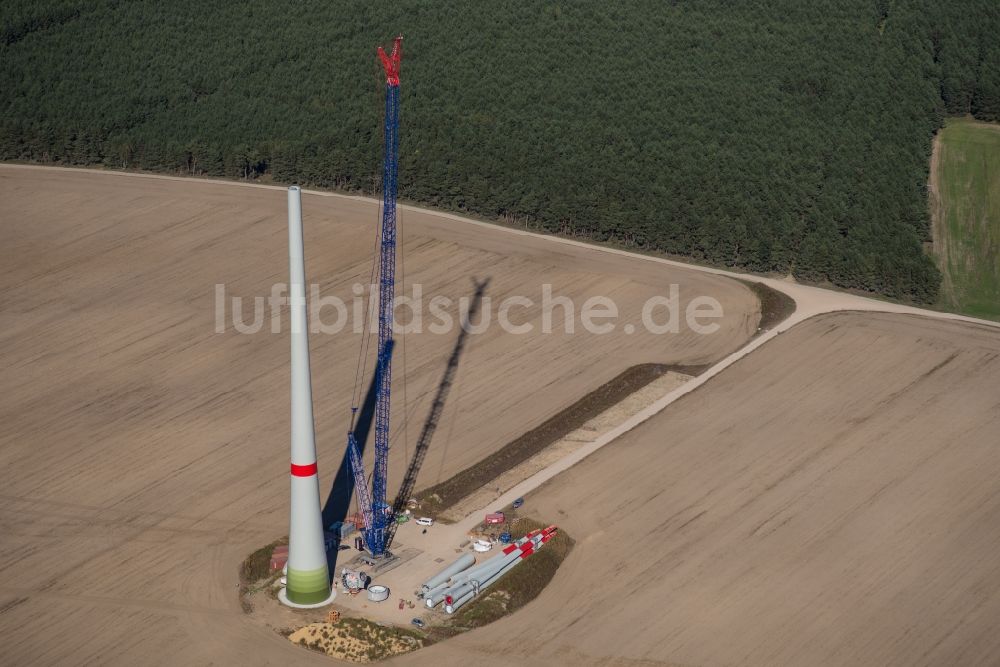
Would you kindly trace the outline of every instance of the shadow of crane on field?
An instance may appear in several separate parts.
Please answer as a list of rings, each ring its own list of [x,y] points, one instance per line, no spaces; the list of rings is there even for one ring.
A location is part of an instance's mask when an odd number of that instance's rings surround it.
[[[491,279],[487,278],[482,283],[474,280],[475,290],[468,311],[465,317],[432,403],[428,416],[417,440],[415,450],[402,481],[399,491],[393,505],[393,515],[404,511],[407,502],[413,492],[419,472],[422,466],[431,441],[439,423],[448,395],[452,386],[469,333],[465,323],[470,322],[476,317],[481,306],[482,298]],[[390,546],[394,538],[398,524],[393,520],[387,528],[386,547]]]

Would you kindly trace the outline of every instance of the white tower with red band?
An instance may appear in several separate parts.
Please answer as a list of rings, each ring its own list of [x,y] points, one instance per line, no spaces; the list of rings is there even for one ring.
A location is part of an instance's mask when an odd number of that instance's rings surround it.
[[[305,288],[304,258],[300,187],[294,186],[288,189],[289,267],[289,293],[291,337],[291,484],[289,540],[286,587],[279,592],[279,599],[288,606],[308,608],[324,606],[333,600],[336,592],[331,587],[324,537],[317,470]]]

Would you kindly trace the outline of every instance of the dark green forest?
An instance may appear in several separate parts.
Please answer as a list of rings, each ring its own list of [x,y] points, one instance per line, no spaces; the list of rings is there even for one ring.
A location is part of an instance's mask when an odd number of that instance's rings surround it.
[[[371,193],[379,188],[383,78],[373,50],[399,32],[405,36],[401,109],[400,195],[404,199],[528,227],[761,272],[791,272],[799,278],[921,302],[934,302],[941,278],[922,244],[930,239],[926,186],[931,139],[948,114],[1000,121],[1000,4],[993,0],[867,0],[677,1],[481,2],[341,2],[6,0],[0,6],[0,158],[287,182]]]

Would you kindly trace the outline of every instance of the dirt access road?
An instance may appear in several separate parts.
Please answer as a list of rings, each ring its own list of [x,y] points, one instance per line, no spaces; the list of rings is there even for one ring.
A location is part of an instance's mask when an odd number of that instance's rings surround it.
[[[273,283],[288,280],[284,189],[110,173],[2,165],[0,169],[0,319],[0,501],[0,629],[3,663],[16,664],[260,663],[312,658],[242,617],[234,591],[237,565],[247,553],[287,531],[287,339],[284,335],[215,333],[214,286],[225,283],[228,295],[266,298]],[[591,295],[610,295],[626,318],[636,318],[645,300],[679,283],[683,302],[703,293],[719,299],[727,313],[717,334],[541,335],[539,307],[520,311],[518,320],[536,323],[535,335],[508,335],[494,327],[471,338],[418,485],[424,486],[456,473],[636,363],[702,364],[719,358],[742,345],[757,328],[757,301],[748,289],[734,281],[681,267],[668,269],[586,247],[574,247],[406,207],[402,212],[406,286],[420,281],[426,297],[439,293],[455,299],[472,294],[472,277],[492,279],[488,292],[495,304],[517,293],[539,301],[543,282],[579,303]],[[308,193],[304,198],[308,277],[329,294],[350,298],[352,284],[368,280],[378,207],[368,200]],[[342,456],[359,336],[314,335],[312,343],[321,480],[328,485]],[[414,438],[454,343],[454,334],[406,336],[406,357],[397,356],[396,378],[406,366],[407,392],[397,392],[396,406],[409,405]],[[405,445],[394,447],[391,470],[399,476],[410,454]]]

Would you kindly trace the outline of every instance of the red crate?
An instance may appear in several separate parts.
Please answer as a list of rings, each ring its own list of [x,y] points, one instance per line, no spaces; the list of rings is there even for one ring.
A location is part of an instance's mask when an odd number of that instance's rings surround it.
[[[278,554],[273,556],[270,560],[270,570],[275,571],[283,568],[287,562],[288,558],[287,553],[285,554]]]

